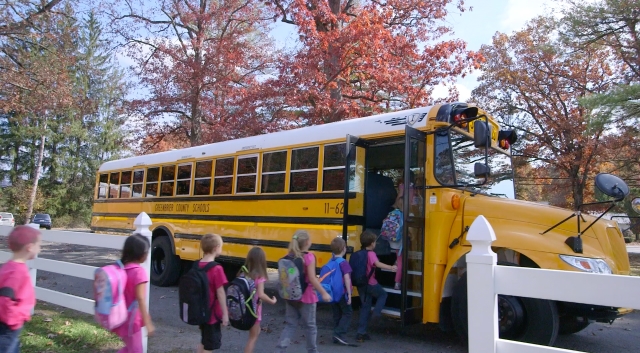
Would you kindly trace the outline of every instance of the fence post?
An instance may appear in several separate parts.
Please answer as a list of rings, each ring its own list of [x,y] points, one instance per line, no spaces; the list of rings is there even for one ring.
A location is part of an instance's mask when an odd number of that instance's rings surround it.
[[[29,267],[29,273],[31,280],[33,288],[37,287],[36,286],[37,276],[37,269]],[[28,226],[39,231],[40,231],[40,224],[30,223],[26,225]],[[35,307],[31,309],[31,315],[34,315],[35,311]],[[34,258],[34,259],[37,258],[37,253]]]
[[[494,284],[494,268],[498,256],[491,250],[491,244],[496,239],[494,230],[486,219],[481,215],[475,219],[470,228],[466,238],[472,245],[471,251],[466,255],[467,269],[468,313],[468,335],[469,353],[495,353],[497,341],[499,337],[498,322],[497,297]]]
[[[134,222],[135,229],[134,233],[138,233],[144,236],[148,239],[151,245],[152,239],[152,233],[149,228],[152,224],[150,217],[144,212],[141,212],[137,217]],[[150,281],[150,272],[151,252],[151,248],[148,255],[143,265],[143,267],[149,277],[146,288],[146,306],[149,311]],[[148,349],[148,336],[147,332],[146,327],[142,330],[143,346],[143,353],[147,353]]]

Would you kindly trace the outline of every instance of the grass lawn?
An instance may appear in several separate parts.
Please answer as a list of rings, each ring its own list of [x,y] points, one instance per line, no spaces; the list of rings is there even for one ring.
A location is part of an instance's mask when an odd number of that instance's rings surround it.
[[[81,353],[91,352],[110,353],[115,352],[123,346],[118,337],[103,329],[96,324],[92,316],[43,302],[37,302],[35,313],[31,321],[25,324],[21,334],[21,353]]]

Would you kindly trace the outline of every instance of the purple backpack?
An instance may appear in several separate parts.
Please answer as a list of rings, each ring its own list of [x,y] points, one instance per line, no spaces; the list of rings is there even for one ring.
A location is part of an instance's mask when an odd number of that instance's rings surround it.
[[[106,329],[111,331],[123,325],[128,320],[128,309],[125,302],[124,291],[127,281],[127,274],[122,263],[119,261],[115,264],[109,265],[96,269],[94,279],[95,318],[98,323]]]
[[[402,239],[403,225],[403,214],[399,209],[395,209],[391,211],[383,221],[380,236],[388,241],[392,242],[396,242]]]

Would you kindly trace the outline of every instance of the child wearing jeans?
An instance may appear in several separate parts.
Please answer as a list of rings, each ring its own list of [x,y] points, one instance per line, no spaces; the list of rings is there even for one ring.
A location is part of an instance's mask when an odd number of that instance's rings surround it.
[[[261,330],[262,310],[262,302],[266,301],[268,303],[272,305],[277,303],[276,297],[270,297],[265,294],[264,290],[266,280],[268,279],[267,270],[266,253],[259,247],[253,247],[248,254],[245,263],[245,267],[248,277],[254,280],[256,290],[256,294],[253,299],[257,306],[256,314],[257,318],[256,322],[249,332],[249,339],[244,351],[246,353],[252,353]]]
[[[334,329],[333,342],[337,344],[346,345],[351,345],[346,341],[345,337],[350,325],[353,312],[351,305],[352,291],[351,277],[352,269],[348,261],[342,261],[339,266],[343,277],[343,283],[345,287],[345,296],[342,297],[339,302],[332,303],[332,307],[334,323]],[[332,252],[334,258],[342,258],[346,253],[346,243],[341,237],[337,237],[332,240],[330,245]]]
[[[201,335],[201,342],[197,348],[197,353],[209,353],[221,347],[221,325],[228,326],[229,322],[228,309],[226,303],[226,295],[224,285],[228,283],[222,266],[215,266],[207,271],[207,276],[209,284],[209,297],[213,302],[213,311],[210,322],[207,324],[200,325]],[[223,243],[221,236],[216,234],[205,234],[201,240],[201,249],[203,252],[203,257],[199,262],[199,267],[204,268],[218,256],[221,254]]]
[[[316,307],[318,299],[314,289],[318,291],[325,302],[330,302],[332,298],[324,289],[316,277],[316,263],[315,256],[308,251],[312,244],[309,234],[305,231],[300,230],[293,234],[293,238],[289,246],[289,253],[298,258],[303,258],[304,262],[304,275],[308,284],[304,293],[300,301],[295,301],[285,300],[285,325],[276,348],[276,352],[284,353],[289,345],[299,324],[305,329],[306,347],[308,353],[318,353],[317,344]]]
[[[25,322],[30,320],[32,310],[36,303],[35,292],[26,262],[36,257],[40,250],[40,232],[28,226],[18,226],[12,230],[8,237],[8,245],[13,254],[12,258],[0,268],[0,353],[17,353],[21,350],[19,340],[20,332]]]
[[[370,278],[367,285],[358,287],[358,291],[361,297],[362,302],[362,306],[360,310],[356,339],[359,343],[371,339],[367,332],[367,327],[370,317],[376,318],[380,317],[386,301],[387,294],[383,287],[376,281],[375,270]],[[390,266],[379,261],[374,251],[377,237],[375,233],[367,230],[362,233],[360,237],[361,247],[367,250],[367,266],[366,273],[371,273],[372,269],[377,268],[386,269],[394,272],[398,271],[396,266]],[[373,312],[371,314],[371,307],[373,298],[377,299]]]

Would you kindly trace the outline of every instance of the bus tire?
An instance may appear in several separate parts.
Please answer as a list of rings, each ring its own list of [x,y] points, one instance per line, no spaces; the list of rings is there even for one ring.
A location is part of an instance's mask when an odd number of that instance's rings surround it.
[[[581,331],[590,325],[588,320],[584,318],[571,315],[560,316],[559,329],[559,335],[568,335],[576,333]]]
[[[500,338],[535,344],[553,346],[558,334],[560,325],[556,302],[542,299],[498,295],[498,301]],[[462,338],[466,340],[468,336],[467,285],[467,274],[465,273],[455,285],[451,301],[451,317],[455,331]]]
[[[170,286],[176,283],[180,275],[181,269],[181,262],[179,257],[173,254],[172,244],[168,236],[158,236],[152,240],[151,263],[150,273],[151,283],[154,285],[162,287]]]

